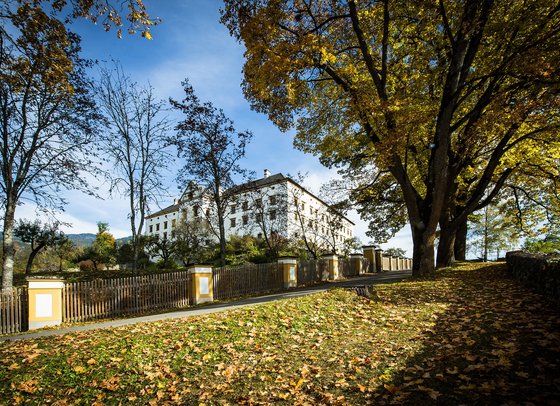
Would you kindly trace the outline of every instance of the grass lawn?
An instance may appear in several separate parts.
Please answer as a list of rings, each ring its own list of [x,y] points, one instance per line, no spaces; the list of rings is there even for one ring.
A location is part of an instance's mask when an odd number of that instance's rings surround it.
[[[378,300],[370,301],[348,291],[337,290],[224,313],[39,339],[0,343],[0,404],[38,403],[75,404],[260,404],[347,404],[354,405],[396,403],[415,404],[556,404],[560,398],[560,311],[549,308],[540,297],[508,279],[504,265],[466,264],[439,273],[435,279],[409,281],[377,286]]]

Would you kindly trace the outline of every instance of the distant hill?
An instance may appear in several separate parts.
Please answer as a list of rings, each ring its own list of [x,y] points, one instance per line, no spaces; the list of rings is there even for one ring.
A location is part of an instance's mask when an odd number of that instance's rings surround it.
[[[95,239],[95,234],[91,233],[82,233],[78,234],[67,234],[66,236],[75,244],[79,246],[88,246],[92,244]]]
[[[91,245],[94,241],[96,235],[92,233],[81,233],[79,234],[67,234],[67,237],[78,246],[87,246]],[[116,238],[117,244],[121,245],[131,240],[131,236],[121,238],[117,239]]]

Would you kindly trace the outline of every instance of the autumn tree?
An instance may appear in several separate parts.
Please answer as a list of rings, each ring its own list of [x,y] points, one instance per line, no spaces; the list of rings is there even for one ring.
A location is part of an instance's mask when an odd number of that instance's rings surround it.
[[[16,224],[13,231],[14,236],[18,237],[21,241],[30,245],[30,251],[25,270],[25,275],[30,275],[34,259],[44,249],[55,246],[65,239],[64,233],[59,230],[59,223],[57,222],[44,224],[38,219],[34,221],[24,220],[19,220]]]
[[[62,189],[77,189],[89,192],[89,187],[84,175],[93,169],[95,129],[98,119],[84,70],[86,64],[78,57],[79,43],[72,35],[63,47],[57,47],[57,37],[53,38],[53,29],[64,30],[56,22],[45,21],[42,27],[43,33],[41,45],[22,43],[19,48],[9,45],[0,32],[0,150],[2,165],[0,205],[4,211],[3,222],[3,290],[9,291],[12,287],[14,250],[12,236],[16,207],[24,200],[30,201],[41,207],[62,209],[66,203],[60,193]],[[60,65],[59,69],[68,69],[67,80],[62,80],[43,64],[43,53],[48,49],[61,53],[73,62],[68,65]],[[35,24],[32,17],[21,25]]]
[[[283,131],[296,126],[296,145],[301,149],[318,155],[326,166],[374,168],[390,175],[402,197],[413,238],[413,272],[416,276],[434,272],[436,230],[440,228],[439,265],[451,261],[456,232],[466,221],[469,214],[492,201],[509,177],[528,162],[538,162],[543,165],[558,154],[558,94],[560,50],[558,46],[560,11],[558,2],[487,0],[412,2],[402,0],[325,2],[317,0],[284,2],[260,0],[226,0],[221,19],[234,36],[246,46],[243,91],[255,110],[266,113]]]
[[[2,156],[2,171],[0,204],[5,213],[3,217],[2,292],[10,292],[13,284],[14,246],[12,237],[16,207],[25,199],[44,207],[62,208],[65,202],[60,197],[60,188],[88,189],[83,177],[84,172],[91,169],[91,145],[98,118],[95,111],[85,69],[87,63],[79,58],[80,45],[78,37],[64,26],[76,18],[88,18],[102,23],[106,30],[115,25],[119,33],[124,24],[120,12],[108,1],[65,0],[47,1],[17,0],[0,2],[0,148]],[[145,37],[150,38],[149,27],[158,21],[150,19],[141,0],[128,0],[128,32],[140,30]]]
[[[103,153],[112,160],[113,172],[109,174],[112,181],[111,190],[126,196],[129,204],[129,219],[132,238],[131,245],[133,252],[133,269],[137,270],[144,222],[150,204],[156,203],[164,188],[162,176],[162,172],[172,159],[171,155],[165,150],[165,137],[169,128],[168,122],[163,115],[165,108],[164,103],[156,99],[151,86],[141,87],[124,74],[120,65],[116,64],[114,69],[103,68],[97,92],[99,103],[106,118],[107,130],[101,137]]]
[[[226,117],[223,110],[216,108],[211,102],[201,102],[195,94],[191,85],[186,79],[182,84],[186,95],[182,101],[170,100],[172,107],[184,114],[184,119],[175,128],[177,132],[175,137],[169,137],[169,143],[178,147],[178,154],[185,163],[179,174],[178,179],[183,188],[193,182],[204,189],[204,193],[210,196],[211,204],[208,210],[208,219],[211,226],[220,243],[220,264],[225,266],[226,239],[224,222],[228,205],[232,194],[223,193],[235,185],[237,179],[246,177],[247,171],[240,166],[240,161],[245,155],[245,148],[253,135],[248,131],[239,132],[235,130],[232,120]]]
[[[117,250],[115,237],[109,232],[109,228],[108,223],[98,222],[98,231],[94,241],[87,251],[86,253],[89,259],[93,262],[94,268],[97,271],[100,264],[104,264],[107,268],[116,263],[116,258]]]

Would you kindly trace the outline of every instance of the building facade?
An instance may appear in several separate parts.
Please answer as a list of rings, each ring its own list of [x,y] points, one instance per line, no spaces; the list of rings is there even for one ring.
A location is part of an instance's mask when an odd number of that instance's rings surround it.
[[[353,238],[353,223],[347,218],[334,210],[327,204],[293,180],[281,174],[272,175],[266,169],[263,178],[224,191],[224,199],[227,203],[225,210],[225,228],[226,236],[237,235],[249,235],[259,238],[265,238],[276,233],[288,239],[305,239],[326,251],[337,252],[341,250],[346,240]],[[191,183],[186,189],[181,198],[172,205],[146,217],[145,235],[158,235],[162,238],[171,238],[174,229],[180,220],[205,219],[212,225],[215,215],[210,199],[203,189]]]

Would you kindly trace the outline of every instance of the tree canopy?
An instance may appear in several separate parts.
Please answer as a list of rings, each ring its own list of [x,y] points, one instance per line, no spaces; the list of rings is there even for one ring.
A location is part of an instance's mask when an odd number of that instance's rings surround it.
[[[372,166],[377,171],[390,174],[400,191],[412,232],[414,247],[414,273],[433,272],[435,230],[441,229],[440,247],[449,247],[458,228],[474,210],[489,203],[512,174],[529,165],[556,169],[560,151],[557,134],[560,119],[558,94],[560,49],[560,4],[556,1],[544,2],[536,0],[512,3],[506,0],[413,2],[403,0],[326,2],[318,0],[298,0],[283,2],[271,0],[226,0],[221,20],[246,48],[243,89],[254,109],[265,113],[283,130],[296,126],[296,147],[319,156],[324,164],[348,169]]]

